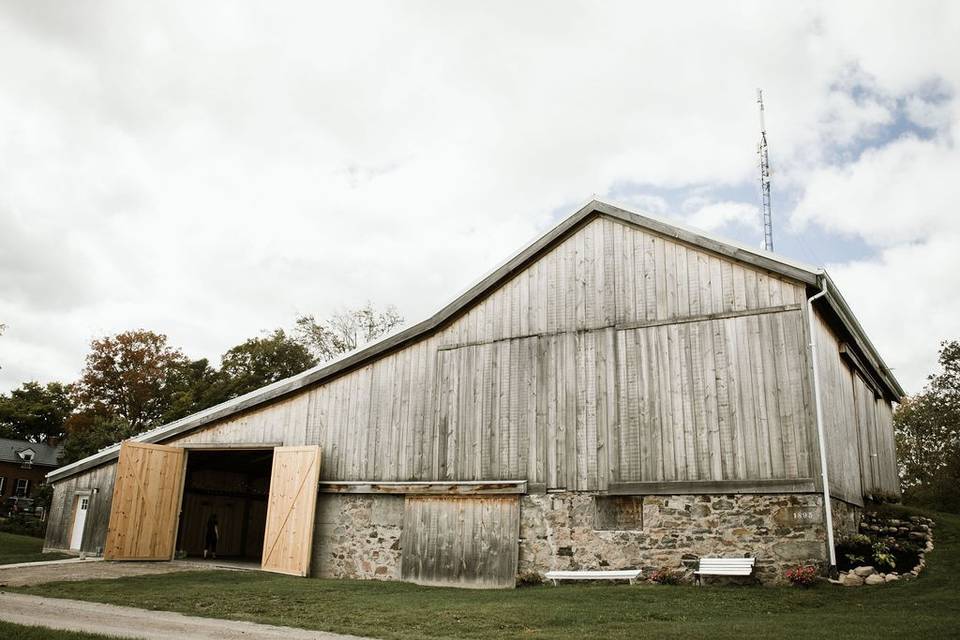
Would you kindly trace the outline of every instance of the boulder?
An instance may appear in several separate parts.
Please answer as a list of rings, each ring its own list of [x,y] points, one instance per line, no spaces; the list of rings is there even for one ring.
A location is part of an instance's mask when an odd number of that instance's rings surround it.
[[[861,577],[853,573],[848,573],[840,575],[840,583],[844,586],[859,586],[863,585],[864,581]]]
[[[862,578],[873,575],[877,573],[873,566],[861,566],[860,567],[856,567],[853,571],[854,574]]]
[[[885,583],[885,578],[880,574],[873,574],[866,577],[864,581],[865,585],[876,585]]]
[[[900,580],[900,579],[899,575],[893,574],[887,574],[885,578],[885,582],[891,582]]]

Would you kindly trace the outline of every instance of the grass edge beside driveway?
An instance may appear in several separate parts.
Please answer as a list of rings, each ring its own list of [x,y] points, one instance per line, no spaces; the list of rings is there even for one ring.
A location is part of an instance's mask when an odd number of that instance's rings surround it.
[[[263,573],[195,572],[97,581],[50,583],[16,591],[209,616],[400,640],[419,638],[567,639],[588,637],[620,639],[635,638],[823,638],[825,633],[833,637],[876,639],[880,637],[956,637],[960,622],[960,516],[930,514],[938,523],[934,533],[935,550],[928,555],[927,568],[918,580],[854,589],[823,584],[807,590],[789,587],[723,586],[592,585],[576,584],[493,591],[428,588],[399,582],[305,579]]]

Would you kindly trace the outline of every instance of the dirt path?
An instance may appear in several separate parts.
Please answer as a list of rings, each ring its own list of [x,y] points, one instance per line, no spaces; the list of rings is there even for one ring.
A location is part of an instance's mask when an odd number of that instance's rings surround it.
[[[56,581],[77,581],[95,579],[108,579],[140,575],[149,575],[192,570],[207,570],[211,567],[189,562],[111,562],[94,560],[88,561],[66,561],[38,563],[33,565],[7,566],[0,565],[0,587],[12,587],[33,585]]]
[[[187,638],[201,640],[275,640],[364,640],[358,637],[247,622],[187,616],[178,613],[148,610],[72,600],[48,598],[0,591],[0,610],[5,621],[18,624],[37,625],[55,629],[78,631],[149,640],[166,640],[170,638]]]

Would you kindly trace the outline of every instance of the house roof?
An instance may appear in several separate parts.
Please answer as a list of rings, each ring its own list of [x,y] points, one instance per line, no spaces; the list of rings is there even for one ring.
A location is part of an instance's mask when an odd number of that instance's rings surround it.
[[[594,199],[528,244],[504,263],[431,316],[409,327],[399,330],[336,359],[181,419],[134,436],[133,440],[149,443],[161,442],[188,431],[285,396],[333,377],[433,332],[490,292],[593,217],[606,216],[712,252],[827,291],[825,302],[846,329],[892,399],[899,401],[905,393],[866,335],[825,271],[760,249],[748,247],[647,213],[640,214],[618,205]],[[117,458],[119,451],[119,443],[47,474],[49,480],[56,481]]]
[[[19,454],[27,450],[34,451],[33,465],[57,467],[57,459],[63,446],[53,446],[43,443],[34,443],[23,440],[4,439],[0,437],[0,461],[20,464],[24,460]]]

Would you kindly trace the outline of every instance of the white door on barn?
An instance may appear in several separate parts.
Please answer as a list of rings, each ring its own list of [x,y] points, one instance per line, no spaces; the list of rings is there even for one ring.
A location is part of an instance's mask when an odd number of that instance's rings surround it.
[[[70,547],[71,550],[80,550],[82,545],[83,534],[89,506],[89,496],[79,496],[76,503]]]
[[[279,447],[274,449],[261,568],[266,571],[302,576],[307,576],[310,568],[314,525],[321,460],[320,446],[300,446],[296,447]]]

